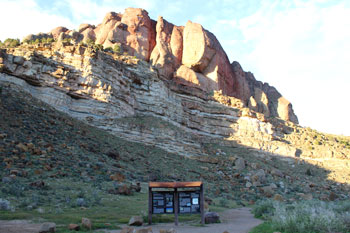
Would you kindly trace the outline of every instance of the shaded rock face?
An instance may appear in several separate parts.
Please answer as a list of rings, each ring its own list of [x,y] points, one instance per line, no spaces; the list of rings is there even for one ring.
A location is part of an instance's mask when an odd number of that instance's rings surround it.
[[[284,120],[293,122],[298,124],[298,119],[293,110],[292,104],[279,93],[277,89],[267,83],[263,83],[256,80],[253,74],[249,72],[244,72],[242,68],[238,62],[234,61],[231,65],[234,76],[235,90],[232,96],[239,98],[251,109],[255,111],[263,113],[265,116],[278,117]]]
[[[228,57],[215,36],[210,32],[206,30],[199,24],[188,21],[184,27],[171,24],[161,17],[156,21],[151,20],[147,11],[139,8],[127,8],[123,14],[112,12],[107,13],[101,24],[96,26],[88,24],[81,24],[76,32],[63,27],[54,28],[48,35],[61,41],[65,38],[71,38],[78,42],[89,42],[93,41],[97,44],[102,44],[104,48],[119,46],[121,53],[125,53],[150,62],[158,71],[162,78],[172,81],[175,85],[179,85],[184,88],[188,87],[209,93],[220,90],[223,95],[234,97],[242,100],[244,104],[252,110],[261,113],[266,117],[279,117],[284,120],[298,123],[298,119],[294,113],[291,103],[287,100],[273,87],[266,83],[256,81],[252,73],[243,71],[238,62],[230,63]],[[35,38],[31,36],[27,38]]]

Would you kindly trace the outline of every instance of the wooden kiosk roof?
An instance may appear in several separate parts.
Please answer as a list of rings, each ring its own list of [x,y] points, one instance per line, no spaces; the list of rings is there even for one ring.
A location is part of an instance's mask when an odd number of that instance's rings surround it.
[[[194,182],[149,182],[149,188],[188,188],[201,187],[203,183],[202,181],[196,181]]]

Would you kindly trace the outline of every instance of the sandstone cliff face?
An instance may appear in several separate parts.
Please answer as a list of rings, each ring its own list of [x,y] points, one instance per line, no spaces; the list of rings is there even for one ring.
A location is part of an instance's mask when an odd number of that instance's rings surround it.
[[[206,95],[195,95],[195,88],[189,89],[179,88],[165,80],[144,61],[126,56],[117,57],[82,46],[65,45],[61,47],[53,46],[39,47],[28,46],[0,51],[0,83],[11,83],[28,92],[33,96],[74,117],[128,139],[154,145],[170,151],[185,155],[200,155],[205,154],[203,144],[215,141],[219,143],[228,143],[238,146],[237,141],[243,145],[248,144],[259,149],[273,152],[268,142],[275,137],[274,126],[267,122],[260,121],[257,117],[242,110],[243,103],[238,99],[231,97],[225,97],[218,93],[213,97]],[[137,124],[139,116],[149,117],[156,119],[144,124]],[[294,156],[295,150],[287,145],[286,155]],[[169,127],[160,126],[159,121],[169,125]],[[283,143],[275,148],[286,147]]]
[[[185,27],[174,25],[159,17],[157,22],[150,19],[146,10],[136,8],[127,8],[123,14],[111,12],[106,15],[101,24],[97,25],[81,24],[77,32],[61,27],[56,28],[48,35],[60,41],[66,38],[72,38],[77,43],[81,41],[86,42],[91,40],[106,47],[120,46],[121,51],[151,63],[163,78],[169,80],[177,85],[193,88],[209,93],[219,90],[225,95],[241,99],[245,105],[255,111],[262,113],[267,117],[278,117],[298,124],[298,119],[294,113],[291,103],[287,100],[273,87],[255,80],[254,76],[250,73],[244,72],[237,62],[230,63],[228,57],[215,36],[199,24],[188,21]]]
[[[277,118],[267,119],[264,114],[249,109],[241,99],[224,95],[219,90],[210,95],[197,87],[174,83],[161,75],[148,63],[142,60],[125,55],[120,55],[98,51],[88,46],[55,43],[57,44],[23,45],[19,47],[0,50],[0,86],[9,85],[19,91],[27,92],[57,109],[89,124],[106,130],[120,137],[139,142],[159,147],[171,152],[188,156],[203,155],[207,154],[208,145],[219,144],[234,147],[249,147],[252,151],[256,150],[260,153],[269,153],[287,156],[338,158],[346,158],[348,151],[340,150],[337,144],[332,145],[332,139],[325,138],[319,145],[311,144],[315,136],[307,130]],[[251,108],[261,108],[266,112],[268,104],[265,93],[270,93],[268,88],[263,85],[254,92],[255,99],[250,101]],[[180,69],[191,69],[183,65]]]

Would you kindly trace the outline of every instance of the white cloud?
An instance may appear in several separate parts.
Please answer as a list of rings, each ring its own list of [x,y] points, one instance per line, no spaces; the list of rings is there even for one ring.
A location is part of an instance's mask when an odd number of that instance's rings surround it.
[[[60,26],[73,27],[74,24],[68,19],[64,17],[56,15],[49,14],[39,10],[38,5],[32,0],[21,0],[17,1],[3,0],[0,3],[0,7],[2,10],[0,15],[1,27],[0,40],[4,40],[7,38],[19,38],[21,39],[25,36],[29,34],[35,34],[41,32],[47,32],[51,31],[54,27]]]
[[[243,64],[249,64],[249,69],[253,71],[257,79],[267,81],[275,87],[286,97],[291,101],[302,125],[310,126],[319,130],[350,135],[350,124],[346,124],[350,111],[346,106],[350,96],[350,91],[346,90],[350,87],[349,75],[350,53],[350,8],[341,3],[323,9],[311,2],[297,2],[296,7],[280,11],[272,6],[265,6],[253,15],[240,20],[238,26],[244,36],[245,40],[254,44],[254,48],[252,52],[243,57]]]

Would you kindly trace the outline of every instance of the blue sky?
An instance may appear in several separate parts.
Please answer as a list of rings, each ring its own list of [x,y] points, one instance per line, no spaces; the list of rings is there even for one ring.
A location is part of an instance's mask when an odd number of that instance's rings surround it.
[[[151,18],[156,19],[160,15],[170,22],[179,25],[185,25],[188,20],[202,24],[204,28],[214,33],[217,37],[228,55],[230,61],[239,61],[245,71],[251,71],[257,79],[266,82],[274,86],[291,102],[302,126],[309,126],[320,131],[339,134],[350,135],[349,113],[350,87],[350,0],[214,0],[210,1],[190,0],[175,0],[171,1],[155,0],[54,0],[0,0],[0,8],[2,12],[0,19],[3,23],[0,29],[0,40],[10,37],[22,38],[29,33],[47,32],[57,26],[65,26],[71,29],[77,28],[82,23],[99,24],[108,11],[123,12],[126,7],[139,7],[147,10]]]

